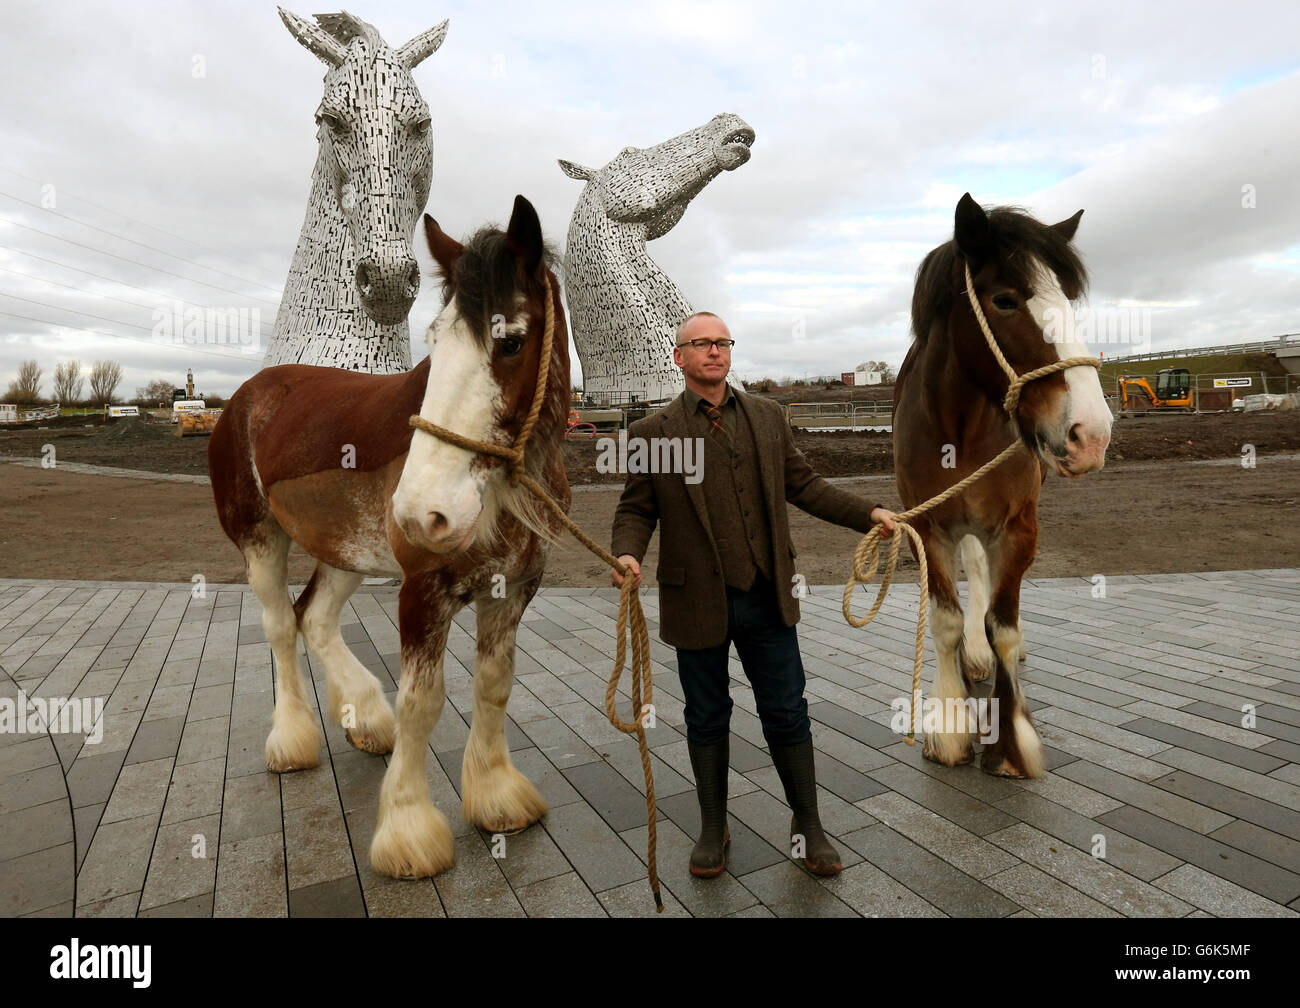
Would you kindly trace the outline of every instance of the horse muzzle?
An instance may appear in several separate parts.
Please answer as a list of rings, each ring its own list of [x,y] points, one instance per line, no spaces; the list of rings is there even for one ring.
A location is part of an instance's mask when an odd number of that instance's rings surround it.
[[[368,256],[358,261],[355,278],[358,295],[366,314],[379,324],[396,325],[405,320],[419,290],[420,276],[418,264],[413,257],[390,259]]]
[[[1038,453],[1059,475],[1070,479],[1104,469],[1106,451],[1110,441],[1110,430],[1075,422],[1070,427],[1062,443],[1040,434],[1037,440]]]

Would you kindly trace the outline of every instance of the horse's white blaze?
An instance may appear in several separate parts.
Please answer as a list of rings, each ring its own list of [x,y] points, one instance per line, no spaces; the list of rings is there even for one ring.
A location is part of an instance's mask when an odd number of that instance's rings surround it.
[[[477,454],[416,429],[393,500],[394,519],[408,536],[418,537],[420,544],[437,552],[450,552],[468,544],[483,512],[486,470],[472,471]],[[489,350],[480,345],[461,318],[454,298],[435,321],[430,334],[430,371],[420,415],[432,423],[474,440],[493,441],[494,418],[501,406],[501,392],[491,372]],[[434,514],[440,514],[444,523],[434,528]]]
[[[1103,468],[1113,420],[1102,390],[1097,370],[1090,366],[1077,366],[1064,370],[1067,394],[1056,426],[1043,431],[1053,451],[1066,452],[1062,461],[1071,476]],[[1094,355],[1078,337],[1078,327],[1073,307],[1052,270],[1038,263],[1033,273],[1034,296],[1028,300],[1027,307],[1046,337],[1051,339],[1056,347],[1059,359]],[[1073,441],[1069,435],[1073,429],[1076,435]]]

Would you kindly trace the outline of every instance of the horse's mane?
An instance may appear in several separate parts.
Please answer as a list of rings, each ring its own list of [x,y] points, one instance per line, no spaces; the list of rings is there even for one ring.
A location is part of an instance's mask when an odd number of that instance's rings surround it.
[[[987,211],[989,230],[996,256],[1007,279],[1023,289],[1030,284],[1029,270],[1033,261],[1040,262],[1054,271],[1066,296],[1074,301],[1087,287],[1087,274],[1083,262],[1071,244],[1052,227],[1037,220],[1020,207],[1000,206]],[[954,297],[965,288],[959,279],[954,287],[960,253],[952,239],[929,252],[918,268],[912,304],[913,332],[917,343],[924,343],[935,323],[945,318],[952,309]]]
[[[485,344],[491,330],[491,318],[498,314],[510,319],[515,313],[516,255],[506,244],[506,235],[499,228],[482,227],[468,239],[450,277],[444,275],[443,302],[445,307],[454,291],[460,314],[480,343]],[[554,270],[560,259],[552,244],[544,243],[543,256],[547,266]]]

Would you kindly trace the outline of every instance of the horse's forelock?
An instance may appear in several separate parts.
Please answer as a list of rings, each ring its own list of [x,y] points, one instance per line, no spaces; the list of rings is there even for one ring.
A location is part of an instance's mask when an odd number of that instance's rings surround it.
[[[1000,206],[988,211],[989,231],[1000,274],[1022,290],[1032,285],[1037,262],[1054,272],[1066,296],[1072,301],[1086,290],[1088,277],[1085,266],[1073,246],[1052,227],[1037,220],[1019,207]],[[964,288],[960,257],[954,241],[950,240],[929,252],[918,268],[912,304],[913,331],[918,342],[924,342],[936,322],[946,317],[952,309],[955,296]]]
[[[460,315],[476,338],[485,345],[490,336],[492,319],[496,314],[510,320],[516,313],[517,261],[514,251],[507,245],[505,233],[498,228],[484,227],[469,237],[449,276],[444,275],[443,297],[445,306],[455,295]],[[544,260],[550,267],[558,263],[558,256],[553,246],[545,245],[543,249]],[[518,292],[527,295],[541,295],[541,285],[530,283],[527,289]]]

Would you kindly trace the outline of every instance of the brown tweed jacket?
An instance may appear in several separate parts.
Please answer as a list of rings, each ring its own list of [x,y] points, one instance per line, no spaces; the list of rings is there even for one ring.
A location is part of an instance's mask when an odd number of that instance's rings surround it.
[[[681,473],[629,474],[614,518],[611,551],[615,556],[630,555],[642,561],[657,523],[662,523],[659,564],[655,573],[660,591],[660,635],[665,644],[690,650],[720,645],[727,636],[727,610],[722,565],[714,538],[742,537],[744,530],[710,529],[703,483],[688,484]],[[772,568],[784,626],[793,626],[799,620],[799,604],[793,591],[795,551],[788,528],[787,501],[814,516],[865,534],[873,526],[869,514],[877,505],[830,484],[815,472],[795,445],[782,407],[772,400],[732,390],[756,438],[761,491],[766,504],[774,553]],[[690,437],[683,393],[658,412],[630,425],[627,437]]]

